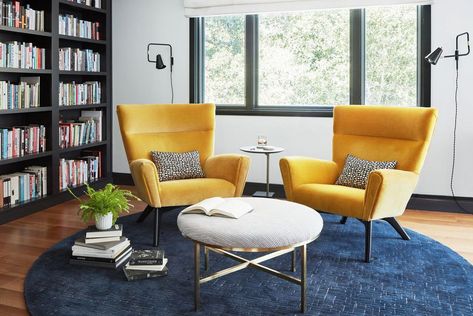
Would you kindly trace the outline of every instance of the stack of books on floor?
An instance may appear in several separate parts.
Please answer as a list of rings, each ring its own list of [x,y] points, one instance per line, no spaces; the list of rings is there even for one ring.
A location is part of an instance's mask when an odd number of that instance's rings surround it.
[[[130,257],[132,252],[132,248],[128,239],[122,235],[122,224],[117,224],[108,230],[97,230],[94,226],[90,226],[85,236],[76,240],[72,248],[72,255],[70,259],[71,264],[110,268],[117,268],[127,261]]]
[[[131,255],[130,260],[123,268],[125,275],[128,281],[151,278],[168,275],[168,270],[167,266],[168,259],[164,255],[164,250],[134,250]]]

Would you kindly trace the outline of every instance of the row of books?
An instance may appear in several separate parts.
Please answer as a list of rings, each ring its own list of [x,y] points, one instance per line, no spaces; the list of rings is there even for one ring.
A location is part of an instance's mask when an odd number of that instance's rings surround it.
[[[20,83],[12,83],[9,81],[0,81],[0,110],[13,109],[34,108],[40,106],[40,77],[20,77]]]
[[[46,57],[45,58],[46,51],[45,49],[36,47],[33,43],[30,43],[13,41],[4,43],[0,42],[0,67],[5,67],[27,69],[45,69]]]
[[[73,15],[59,15],[59,34],[84,38],[97,40],[101,40],[100,27],[100,22],[93,22],[79,19]]]
[[[36,10],[32,9],[30,5],[26,3],[26,6],[21,5],[20,1],[8,1],[0,0],[0,25],[19,28],[32,30],[39,31],[44,31],[44,11]]]
[[[42,125],[30,125],[28,126],[18,126],[10,128],[0,128],[0,147],[1,159],[8,159],[43,152],[46,150],[46,128]]]
[[[89,81],[82,83],[77,83],[73,81],[70,83],[60,82],[59,89],[59,106],[67,106],[89,104],[101,104],[101,82],[97,81]]]
[[[59,190],[65,190],[69,187],[74,187],[82,185],[86,183],[91,183],[100,179],[101,175],[101,157],[92,155],[90,156],[85,156],[75,159],[69,159],[61,158],[59,162]]]
[[[77,239],[72,247],[72,254],[70,259],[70,263],[73,264],[97,267],[116,268],[122,265],[129,260],[132,252],[132,248],[129,240],[123,236],[123,226],[120,224],[116,224],[107,230],[99,230],[94,226],[89,226],[85,236]]]
[[[25,202],[26,202],[32,199],[44,197],[47,195],[47,167],[43,166],[31,166],[24,169],[24,171],[0,176],[0,207],[11,206]]]
[[[59,122],[59,134],[60,148],[66,148],[79,146],[102,141],[102,111],[82,111],[78,121]]]
[[[85,5],[90,6],[97,8],[102,8],[102,1],[100,0],[69,0],[67,1],[72,2]]]
[[[123,224],[115,224],[112,228],[105,230],[99,230],[94,226],[89,226],[85,236],[76,239],[72,248],[70,263],[78,265],[109,268],[117,268],[123,265],[123,270],[128,281],[164,276],[168,274],[167,264],[168,260],[165,256],[163,250],[152,249],[150,250],[133,250],[132,246],[129,239],[123,236]]]
[[[100,54],[89,49],[82,50],[77,48],[66,47],[68,48],[59,48],[59,69],[69,71],[81,71],[100,72]]]

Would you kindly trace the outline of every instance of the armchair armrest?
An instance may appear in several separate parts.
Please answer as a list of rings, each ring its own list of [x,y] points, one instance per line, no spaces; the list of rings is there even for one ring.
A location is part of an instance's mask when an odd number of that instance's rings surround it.
[[[335,162],[310,158],[306,157],[295,156],[291,157],[285,157],[281,159],[279,163],[284,185],[286,196],[288,200],[293,200],[293,191],[297,186],[310,183],[329,184],[335,183],[338,175],[338,167]]]
[[[155,164],[151,160],[145,159],[138,159],[131,162],[129,166],[134,183],[137,190],[137,196],[144,201],[149,205],[153,207],[161,207],[161,203],[159,193],[159,181],[157,169]]]
[[[371,220],[399,216],[404,212],[408,202],[417,184],[419,176],[416,172],[392,169],[380,169],[370,173],[365,193],[365,199],[363,213],[363,220]]]
[[[243,191],[245,185],[250,163],[249,157],[244,155],[230,154],[226,154],[222,155],[218,155],[208,158],[205,162],[203,169],[207,178],[214,178],[223,179],[228,181],[235,185],[235,191],[234,196],[238,197],[242,195]]]

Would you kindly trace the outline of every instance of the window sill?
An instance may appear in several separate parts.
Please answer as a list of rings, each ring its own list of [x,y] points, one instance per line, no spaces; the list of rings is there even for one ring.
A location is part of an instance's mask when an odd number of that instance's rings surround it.
[[[216,113],[218,115],[229,115],[254,116],[275,116],[298,117],[333,117],[333,107],[303,107],[298,108],[292,107],[260,107],[256,109],[239,108],[234,106],[230,107],[226,106],[217,106]]]

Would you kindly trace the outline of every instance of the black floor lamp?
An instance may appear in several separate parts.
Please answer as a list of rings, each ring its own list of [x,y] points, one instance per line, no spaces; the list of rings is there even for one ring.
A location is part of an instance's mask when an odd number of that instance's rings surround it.
[[[154,46],[162,46],[169,47],[170,51],[170,73],[171,95],[171,103],[175,103],[174,102],[173,77],[172,76],[173,71],[174,59],[172,51],[172,47],[170,44],[160,43],[149,43],[147,47],[147,54],[148,62],[157,64],[156,65],[156,69],[157,69],[161,70],[166,68],[166,66],[163,62],[161,54],[157,54],[154,60],[150,55],[150,48]]]
[[[455,51],[453,55],[447,55],[443,58],[455,58],[456,64],[456,70],[455,93],[455,105],[454,128],[453,144],[452,165],[450,181],[450,187],[452,196],[455,202],[460,209],[467,213],[470,213],[462,207],[457,200],[455,195],[454,188],[455,160],[456,162],[456,134],[457,128],[458,106],[458,91],[459,59],[460,57],[470,55],[469,33],[467,32],[456,35],[456,47]],[[441,47],[439,47],[425,57],[426,61],[435,66],[441,57],[443,50]],[[466,36],[467,46],[467,52],[463,53],[459,53],[459,38],[465,36]]]

